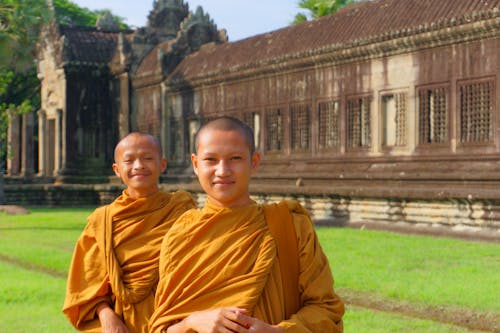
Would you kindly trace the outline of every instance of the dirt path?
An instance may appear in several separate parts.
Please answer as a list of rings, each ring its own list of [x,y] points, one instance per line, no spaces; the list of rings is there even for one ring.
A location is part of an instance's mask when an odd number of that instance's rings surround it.
[[[348,290],[344,289],[339,289],[338,293],[343,298],[347,305],[352,305],[372,310],[395,313],[411,317],[435,321],[462,327],[471,330],[500,333],[500,319],[499,315],[478,313],[471,310],[455,309],[448,307],[419,306],[411,303],[382,297],[374,294]]]
[[[45,274],[57,278],[67,278],[67,272],[64,272],[49,268],[43,266],[25,262],[18,259],[7,256],[0,254],[0,261],[25,269],[29,271],[37,272]]]
[[[22,215],[29,214],[29,211],[23,207],[22,206],[10,205],[0,205],[0,212],[3,211],[4,211],[8,214],[18,214]]]
[[[500,230],[496,229],[480,228],[465,228],[461,229],[449,226],[433,225],[417,225],[409,223],[399,222],[386,222],[378,221],[376,222],[351,222],[346,226],[350,228],[361,229],[374,230],[389,231],[409,235],[418,235],[454,238],[468,241],[479,242],[484,242],[500,244]]]

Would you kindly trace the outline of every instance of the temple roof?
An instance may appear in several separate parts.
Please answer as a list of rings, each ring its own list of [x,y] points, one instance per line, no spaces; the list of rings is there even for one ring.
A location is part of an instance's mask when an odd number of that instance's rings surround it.
[[[233,72],[266,64],[278,63],[286,59],[296,58],[356,45],[366,45],[374,42],[415,35],[448,27],[456,26],[499,15],[500,0],[372,0],[352,4],[331,15],[231,43],[205,45],[197,52],[186,57],[172,74],[171,79],[181,81],[188,80],[223,72]]]
[[[63,61],[66,63],[82,65],[107,65],[111,60],[115,52],[118,41],[118,36],[120,32],[113,31],[111,32],[99,30],[95,28],[81,27],[76,26],[72,27],[68,26],[61,26],[59,29],[65,40],[64,42]],[[122,31],[125,33],[132,33],[129,31]]]
[[[160,52],[167,53],[170,49],[175,40],[168,40],[158,44],[150,50],[142,60],[139,65],[135,74],[135,78],[141,78],[149,76],[162,75],[161,61],[161,57],[159,55]]]

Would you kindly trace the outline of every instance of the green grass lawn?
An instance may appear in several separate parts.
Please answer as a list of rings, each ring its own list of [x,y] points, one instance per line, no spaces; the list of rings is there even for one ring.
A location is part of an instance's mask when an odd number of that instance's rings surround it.
[[[406,235],[377,231],[331,228],[320,228],[318,232],[318,236],[331,264],[337,287],[372,293],[383,296],[426,305],[465,308],[488,312],[492,311],[500,314],[500,248],[499,244],[470,242],[453,239]]]
[[[424,236],[410,236],[378,231],[329,228],[318,228],[319,239],[330,261],[338,292],[361,293],[377,298],[400,301],[419,306],[431,306],[447,309],[459,309],[500,318],[500,245]],[[74,244],[86,222],[86,218],[92,209],[32,209],[29,215],[8,215],[0,211],[0,332],[74,332],[61,313],[65,287],[65,278]],[[413,318],[396,313],[379,311],[348,305],[345,317],[345,331],[354,333],[373,332],[471,332],[465,329],[428,320]]]
[[[344,318],[344,331],[347,333],[388,333],[392,332],[397,333],[469,333],[473,331],[467,329],[440,323],[434,321],[410,318],[399,314],[375,311],[352,306],[347,308]]]
[[[20,268],[15,265],[0,262],[0,332],[25,333],[31,332],[44,333],[76,332],[62,314],[61,310],[63,302],[65,289],[65,280],[62,278],[56,278],[49,275]]]

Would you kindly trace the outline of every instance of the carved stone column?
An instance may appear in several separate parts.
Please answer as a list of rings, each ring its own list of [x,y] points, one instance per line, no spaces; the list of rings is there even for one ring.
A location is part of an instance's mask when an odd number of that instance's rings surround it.
[[[118,127],[119,135],[119,139],[123,138],[126,135],[130,132],[130,100],[129,77],[128,73],[124,73],[119,76],[120,96],[119,100],[120,100],[118,120],[119,124],[119,129]]]
[[[42,110],[37,111],[38,121],[38,151],[39,149],[38,158],[38,176],[46,176],[47,171],[46,158],[47,151],[46,146],[47,142],[46,138],[47,130],[46,131],[47,123],[46,111]]]
[[[7,174],[11,176],[15,175],[19,175],[20,171],[20,116],[10,111],[8,116],[9,122],[7,141]]]
[[[163,82],[161,85],[161,106],[160,110],[161,114],[160,119],[160,138],[162,149],[162,155],[168,159],[170,159],[171,154],[170,149],[170,140],[171,136],[170,129],[171,124],[170,123],[170,115],[168,103],[167,88],[166,84]]]
[[[59,174],[63,174],[67,173],[68,163],[68,145],[67,130],[66,113],[61,109],[57,109],[57,116],[59,124],[60,132],[59,148],[61,153],[60,156],[60,163]]]
[[[65,129],[63,125],[62,116],[62,112],[61,108],[56,110],[55,129],[55,160],[53,176],[56,176],[62,174],[64,170],[63,163],[63,159],[65,155],[63,149],[63,141],[65,136],[64,133]]]
[[[34,125],[34,116],[33,112],[23,115],[22,128],[22,143],[21,170],[21,174],[26,177],[31,177],[34,173],[34,141],[33,137]]]

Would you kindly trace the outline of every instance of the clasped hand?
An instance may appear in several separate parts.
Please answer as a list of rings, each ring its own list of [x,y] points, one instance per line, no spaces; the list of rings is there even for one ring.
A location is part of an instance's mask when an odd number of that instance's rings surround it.
[[[284,331],[281,327],[270,325],[260,320],[246,314],[246,310],[236,307],[223,308],[194,312],[179,323],[169,328],[167,332],[186,332],[209,333],[281,333]]]

